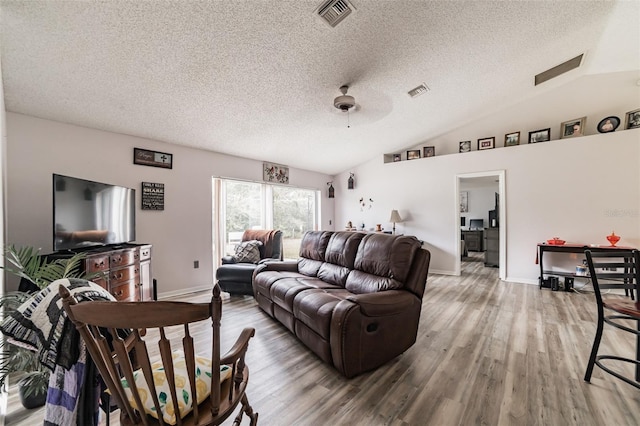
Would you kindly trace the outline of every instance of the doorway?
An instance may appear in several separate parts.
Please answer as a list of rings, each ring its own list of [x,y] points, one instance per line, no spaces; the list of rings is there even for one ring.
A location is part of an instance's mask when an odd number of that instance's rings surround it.
[[[460,244],[456,244],[456,275],[460,275],[463,250],[470,248],[463,242],[463,236],[468,237],[468,242],[475,251],[473,256],[478,258],[481,252],[487,266],[498,264],[498,275],[501,280],[506,280],[506,230],[507,226],[506,217],[505,170],[491,171],[461,174],[456,175],[455,188],[457,200],[461,200],[455,213],[456,217],[455,226],[456,241],[460,241]],[[498,240],[497,245],[498,253],[495,253],[495,236]]]

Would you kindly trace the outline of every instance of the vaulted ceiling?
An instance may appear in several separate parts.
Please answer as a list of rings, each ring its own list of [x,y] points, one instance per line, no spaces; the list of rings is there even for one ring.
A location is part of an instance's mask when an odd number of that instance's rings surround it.
[[[640,69],[640,1],[421,1],[351,0],[354,12],[333,28],[314,13],[322,2],[301,0],[267,1],[1,1],[0,5],[2,72],[7,110],[78,125],[132,135],[331,174],[335,174],[383,154],[414,146],[509,104],[514,104],[550,88],[551,82],[534,87],[534,75],[584,52],[583,66],[562,76],[566,81],[588,74]],[[332,106],[340,86],[347,84],[358,105],[348,116]],[[406,93],[423,82],[431,90],[413,99]]]

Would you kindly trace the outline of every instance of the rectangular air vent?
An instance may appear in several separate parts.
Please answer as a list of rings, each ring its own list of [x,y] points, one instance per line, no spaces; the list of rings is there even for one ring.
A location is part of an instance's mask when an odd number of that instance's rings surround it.
[[[581,65],[583,54],[582,54],[565,62],[554,67],[539,74],[535,76],[535,85],[538,85],[542,83],[558,76],[562,74],[577,68]]]
[[[429,90],[428,85],[427,87],[424,83],[409,91],[408,94],[413,98],[421,95],[428,92]]]
[[[334,27],[350,14],[355,8],[346,0],[330,0],[325,2],[317,9],[316,13],[326,22],[332,27]]]

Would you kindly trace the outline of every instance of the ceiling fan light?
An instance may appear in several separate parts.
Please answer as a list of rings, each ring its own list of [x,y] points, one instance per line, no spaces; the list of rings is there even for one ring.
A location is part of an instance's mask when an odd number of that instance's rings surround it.
[[[347,111],[355,106],[355,99],[353,96],[347,95],[341,95],[343,96],[339,96],[334,99],[334,107],[343,111]]]

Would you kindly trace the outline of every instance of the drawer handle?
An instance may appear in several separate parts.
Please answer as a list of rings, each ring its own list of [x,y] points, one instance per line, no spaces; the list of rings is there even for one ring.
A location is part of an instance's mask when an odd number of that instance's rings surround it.
[[[144,251],[143,250],[142,255],[146,256],[150,254],[149,253],[148,251]]]
[[[114,257],[114,262],[118,263],[122,261],[122,257],[120,256],[116,257]]]
[[[117,298],[120,297],[125,293],[123,292],[125,291],[121,290],[117,292],[113,292],[112,294]]]
[[[123,273],[117,273],[119,274],[115,274],[111,277],[114,279],[122,279],[123,277]]]
[[[99,267],[104,266],[104,261],[103,261],[98,262],[100,263],[96,262],[94,264],[95,267]]]

